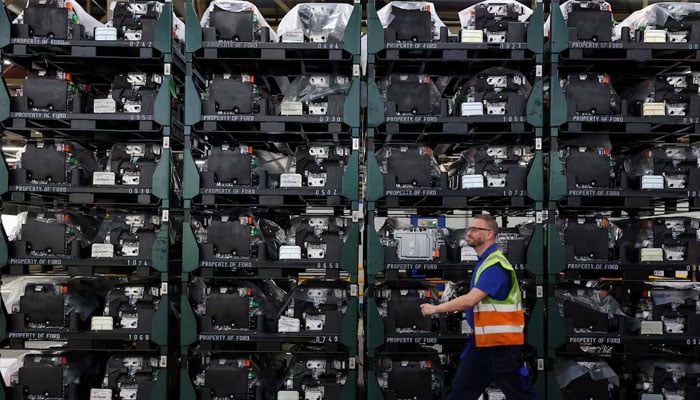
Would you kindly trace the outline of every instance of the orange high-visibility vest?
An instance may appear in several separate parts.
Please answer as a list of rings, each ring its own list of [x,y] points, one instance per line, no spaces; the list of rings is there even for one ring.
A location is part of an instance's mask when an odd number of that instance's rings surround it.
[[[475,287],[483,271],[499,264],[511,274],[511,288],[506,299],[501,301],[496,300],[488,296],[481,300],[474,308],[474,333],[477,347],[488,347],[508,345],[524,345],[524,332],[525,320],[522,305],[522,299],[516,272],[500,250],[496,250],[487,256],[483,263],[475,273]]]

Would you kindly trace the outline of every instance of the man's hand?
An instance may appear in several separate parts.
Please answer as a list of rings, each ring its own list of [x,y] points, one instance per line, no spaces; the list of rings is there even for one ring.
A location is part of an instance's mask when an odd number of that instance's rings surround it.
[[[437,308],[437,306],[427,303],[425,303],[420,305],[422,315],[427,317],[428,316],[438,313]]]

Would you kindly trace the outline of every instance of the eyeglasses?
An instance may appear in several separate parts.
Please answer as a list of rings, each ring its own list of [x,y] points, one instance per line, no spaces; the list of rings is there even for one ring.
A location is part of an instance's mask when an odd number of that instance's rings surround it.
[[[466,229],[468,230],[467,231],[472,233],[478,231],[488,231],[490,232],[491,230],[486,228],[476,227],[470,227]]]

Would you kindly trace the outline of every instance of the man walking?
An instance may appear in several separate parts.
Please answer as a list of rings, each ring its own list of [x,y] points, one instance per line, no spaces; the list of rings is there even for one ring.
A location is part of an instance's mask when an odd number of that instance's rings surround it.
[[[440,305],[421,304],[421,312],[425,317],[438,313],[458,311],[466,311],[465,316],[473,330],[465,349],[460,356],[461,360],[452,383],[452,390],[447,400],[476,400],[493,381],[502,390],[508,400],[537,400],[538,398],[531,383],[528,371],[522,359],[525,321],[522,305],[520,289],[515,271],[501,251],[497,249],[496,240],[498,227],[494,218],[488,215],[477,215],[467,229],[468,245],[474,248],[478,256],[468,293]]]

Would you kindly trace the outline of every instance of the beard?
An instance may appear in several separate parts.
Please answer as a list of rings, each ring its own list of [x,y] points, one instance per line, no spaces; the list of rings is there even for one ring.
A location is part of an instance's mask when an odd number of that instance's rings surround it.
[[[482,239],[476,238],[471,238],[473,239],[468,239],[467,244],[471,247],[477,247],[482,245],[486,242]]]

